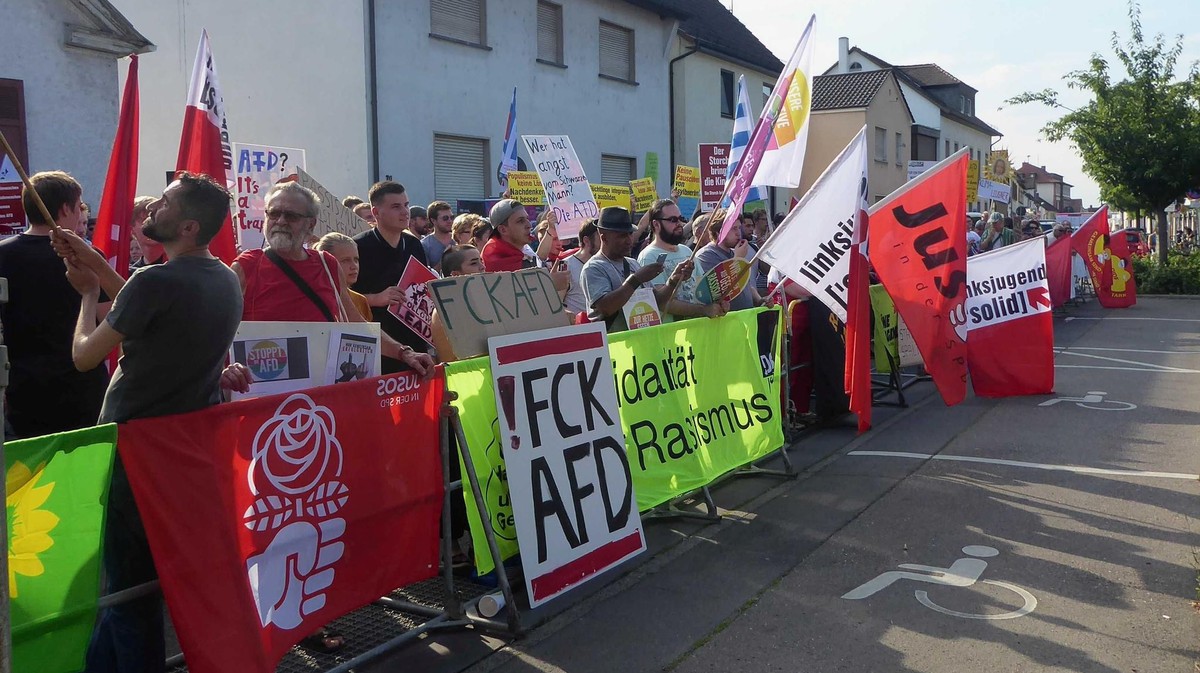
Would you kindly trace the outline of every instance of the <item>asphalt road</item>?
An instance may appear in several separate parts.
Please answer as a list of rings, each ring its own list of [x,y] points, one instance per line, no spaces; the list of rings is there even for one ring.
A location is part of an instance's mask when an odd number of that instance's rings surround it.
[[[1193,672],[1200,655],[1200,612],[1196,610],[1200,533],[1200,301],[1145,298],[1133,309],[1105,312],[1092,303],[1056,320],[1056,395],[992,400],[972,398],[953,408],[944,407],[927,382],[911,388],[909,409],[876,408],[876,430],[856,439],[850,426],[823,431],[792,447],[791,456],[805,470],[799,480],[738,479],[718,489],[715,496],[727,515],[720,523],[647,523],[653,556],[546,620],[525,638],[507,644],[479,639],[470,671],[678,671],[915,671],[935,673],[969,671]],[[450,651],[436,641],[408,649],[402,659],[447,671],[471,643],[460,635]],[[371,670],[415,670],[396,661]],[[1060,397],[1084,399],[1091,392],[1093,401],[1044,403]]]

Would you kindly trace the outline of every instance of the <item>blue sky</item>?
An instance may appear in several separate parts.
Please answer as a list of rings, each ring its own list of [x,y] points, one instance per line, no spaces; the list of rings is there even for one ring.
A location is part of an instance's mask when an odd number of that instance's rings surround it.
[[[1123,0],[1012,0],[997,2],[950,2],[946,0],[911,0],[904,2],[873,0],[722,0],[782,60],[786,60],[810,14],[816,14],[814,68],[818,74],[837,61],[837,38],[847,36],[851,44],[895,64],[936,63],[977,90],[976,115],[1005,134],[995,147],[1008,149],[1014,165],[1025,160],[1063,175],[1085,206],[1099,205],[1099,189],[1083,171],[1077,152],[1067,142],[1049,143],[1042,138],[1040,129],[1059,114],[1042,105],[1006,106],[1003,100],[1028,90],[1059,89],[1061,103],[1073,107],[1087,102],[1086,94],[1066,89],[1063,75],[1086,67],[1093,52],[1107,58],[1115,80],[1125,77],[1123,68],[1113,55],[1110,36],[1115,29],[1124,44],[1130,35],[1126,4]],[[1181,75],[1200,55],[1200,25],[1197,0],[1145,0],[1141,6],[1143,31],[1148,37],[1164,32],[1170,45],[1180,33],[1185,39],[1179,69]]]

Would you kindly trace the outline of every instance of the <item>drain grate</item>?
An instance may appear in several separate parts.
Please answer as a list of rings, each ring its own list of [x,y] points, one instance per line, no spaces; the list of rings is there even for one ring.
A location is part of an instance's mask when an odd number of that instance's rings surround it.
[[[284,656],[275,673],[318,673],[332,668],[352,659],[429,621],[426,616],[372,604],[363,607],[332,622],[330,627],[345,637],[345,646],[334,654],[322,654],[297,646]],[[445,584],[440,577],[420,582],[392,592],[392,598],[439,610],[444,608]],[[489,592],[491,588],[456,577],[455,588],[460,600],[468,601]],[[186,673],[188,669],[185,663],[170,669],[170,673]]]

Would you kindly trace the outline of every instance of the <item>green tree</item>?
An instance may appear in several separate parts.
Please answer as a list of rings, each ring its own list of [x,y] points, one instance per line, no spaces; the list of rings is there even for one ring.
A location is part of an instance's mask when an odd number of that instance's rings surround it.
[[[1125,78],[1114,82],[1107,59],[1094,53],[1087,68],[1066,74],[1067,88],[1091,92],[1093,99],[1076,111],[1061,104],[1054,89],[1025,93],[1008,100],[1009,104],[1039,103],[1067,110],[1066,114],[1041,129],[1049,141],[1069,140],[1080,153],[1085,172],[1102,186],[1107,194],[1118,197],[1112,206],[1155,213],[1157,224],[1159,261],[1167,263],[1167,206],[1177,200],[1188,189],[1200,186],[1200,85],[1200,64],[1193,63],[1185,78],[1175,81],[1175,70],[1183,45],[1183,35],[1177,36],[1173,47],[1168,47],[1162,33],[1149,40],[1143,33],[1138,4],[1129,2],[1130,38],[1123,46],[1117,33],[1112,34],[1111,47],[1126,72]]]

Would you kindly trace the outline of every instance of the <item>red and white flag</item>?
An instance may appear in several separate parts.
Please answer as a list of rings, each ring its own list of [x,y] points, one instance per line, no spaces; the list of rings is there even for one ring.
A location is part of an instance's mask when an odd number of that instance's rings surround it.
[[[139,120],[138,56],[132,53],[122,98],[117,129],[108,167],[105,184],[97,216],[97,221],[93,239],[94,243],[108,261],[109,265],[123,277],[127,278],[129,274],[132,227],[141,224],[132,222],[138,172]]]
[[[443,488],[439,424],[445,382],[440,373],[428,382],[406,373],[223,404],[192,413],[132,421],[119,427],[118,447],[143,520],[160,580],[189,670],[195,673],[272,673],[285,651],[321,626],[400,587],[436,575]]]
[[[969,332],[968,349],[968,365],[975,394],[984,397],[1002,397],[1051,393],[1054,385],[1053,323],[1050,289],[1047,279],[1046,250],[1043,240],[1037,238],[1001,248],[995,251],[973,256],[968,261],[966,315]]]
[[[179,149],[176,170],[208,175],[231,190],[235,190],[233,158],[223,100],[207,32],[203,31],[193,68]],[[237,255],[231,216],[227,216],[225,224],[209,245],[211,253],[229,265]]]
[[[870,427],[870,309],[865,252],[866,236],[866,199],[868,155],[865,126],[851,140],[758,251],[757,256],[805,289],[847,325],[845,384],[852,410],[858,415],[860,432]],[[854,336],[866,338],[865,351],[862,343],[855,343]],[[860,283],[855,293],[856,279]],[[866,317],[860,315],[865,309]]]
[[[955,405],[966,396],[967,357],[964,303],[966,299],[966,175],[969,161],[967,149],[963,148],[874,205],[869,210],[869,247],[871,263],[907,326],[934,382],[946,405]]]

